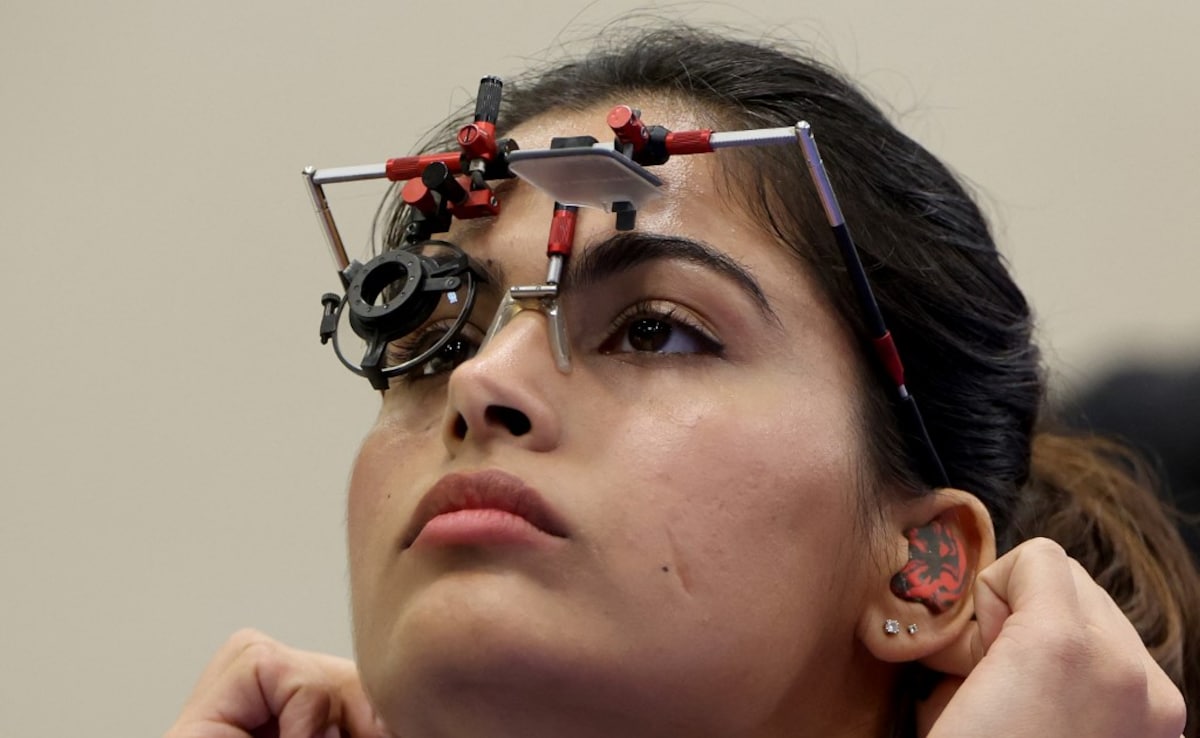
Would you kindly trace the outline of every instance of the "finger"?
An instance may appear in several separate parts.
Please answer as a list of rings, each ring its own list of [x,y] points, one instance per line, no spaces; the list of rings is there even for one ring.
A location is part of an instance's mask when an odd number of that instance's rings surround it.
[[[213,686],[220,683],[222,676],[229,667],[247,647],[255,643],[263,641],[274,642],[269,636],[257,630],[250,628],[243,628],[231,635],[218,649],[206,666],[194,686],[189,701],[189,705],[197,696],[210,692]]]
[[[390,734],[379,718],[365,691],[355,664],[349,660],[323,654],[314,654],[313,657],[325,665],[330,672],[338,674],[338,693],[342,707],[339,726],[347,731],[352,738],[390,738]]]
[[[184,710],[183,718],[191,721],[233,726],[247,731],[259,728],[277,717],[280,737],[303,734],[318,735],[339,717],[335,679],[305,655],[260,634],[246,639],[231,639],[231,645],[237,649],[231,658],[225,653],[219,659],[221,666],[215,677],[211,677]]]
[[[981,572],[976,583],[976,612],[984,639],[985,649],[991,646],[1006,616],[1013,613],[1021,613],[1029,617],[1047,618],[1053,621],[1078,621],[1081,611],[1072,560],[1058,543],[1044,538],[1035,538],[1021,544]]]
[[[1006,622],[1016,614],[1027,623],[1053,627],[1050,623],[1066,623],[1079,618],[1080,605],[1074,576],[1064,549],[1049,539],[1032,539],[1021,544],[978,574],[972,593],[972,603],[975,613],[974,618],[947,647],[923,659],[922,663],[937,671],[963,677],[971,672],[999,636]]]
[[[225,641],[204,669],[175,723],[166,733],[167,738],[249,738],[249,731],[262,725],[272,717],[269,708],[260,701],[257,705],[252,698],[261,693],[256,683],[247,684],[244,668],[238,672],[234,667],[247,650],[279,644],[257,630],[246,628],[238,631]],[[236,719],[226,717],[231,711]]]
[[[263,697],[272,714],[277,715],[281,738],[306,738],[326,731],[337,736],[337,730],[343,730],[353,738],[381,738],[387,734],[378,722],[361,683],[355,663],[347,659],[329,655],[303,652],[278,644],[274,644],[268,657],[257,659],[258,683]]]
[[[240,631],[219,652],[203,675],[171,735],[244,736],[275,719],[281,738],[321,736],[326,730],[343,728],[354,738],[376,738],[387,735],[377,724],[353,662],[339,657],[309,653],[290,648],[256,631]]]

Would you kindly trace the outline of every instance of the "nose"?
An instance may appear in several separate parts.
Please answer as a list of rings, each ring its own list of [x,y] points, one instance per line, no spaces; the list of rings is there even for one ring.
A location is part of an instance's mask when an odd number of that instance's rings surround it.
[[[447,409],[443,424],[443,440],[451,456],[457,456],[466,445],[485,446],[498,443],[508,443],[532,451],[545,452],[557,447],[561,439],[562,425],[559,410],[551,395],[563,376],[556,367],[552,353],[547,348],[549,338],[546,318],[536,311],[523,311],[512,319],[478,354],[455,369],[449,379]]]

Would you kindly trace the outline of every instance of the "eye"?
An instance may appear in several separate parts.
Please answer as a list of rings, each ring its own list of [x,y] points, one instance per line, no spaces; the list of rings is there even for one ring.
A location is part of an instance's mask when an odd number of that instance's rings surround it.
[[[605,354],[624,353],[635,353],[669,355],[682,354],[699,354],[720,355],[723,350],[722,344],[695,320],[673,305],[656,302],[642,302],[630,307],[615,319],[609,336],[600,347],[600,352]]]
[[[452,339],[425,362],[414,372],[414,378],[421,377],[427,377],[450,372],[459,365],[475,356],[478,350],[478,345],[460,335]]]
[[[478,352],[479,342],[468,335],[472,328],[468,323],[458,335],[454,337],[420,364],[396,379],[413,381],[447,374],[459,365],[473,357]],[[424,354],[443,337],[454,321],[440,321],[428,325],[405,337],[389,344],[387,350],[389,366],[396,366]]]

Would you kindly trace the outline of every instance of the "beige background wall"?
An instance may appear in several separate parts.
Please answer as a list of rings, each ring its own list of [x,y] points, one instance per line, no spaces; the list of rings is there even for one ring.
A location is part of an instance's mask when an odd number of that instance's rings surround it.
[[[337,284],[297,172],[304,165],[362,164],[406,152],[426,127],[467,96],[481,74],[515,72],[569,27],[607,21],[633,5],[625,2],[456,3],[264,1],[78,3],[6,0],[0,5],[0,337],[0,736],[154,736],[166,728],[212,650],[235,628],[250,623],[299,646],[350,653],[341,519],[345,473],[376,402],[363,381],[350,377],[316,339],[319,294]],[[1185,0],[983,3],[750,0],[731,5],[684,6],[675,12],[808,38],[900,112],[903,126],[979,185],[1003,244],[1039,310],[1054,367],[1067,382],[1080,382],[1115,354],[1135,351],[1175,358],[1200,352],[1200,299],[1195,296],[1200,218],[1200,45],[1200,3]]]

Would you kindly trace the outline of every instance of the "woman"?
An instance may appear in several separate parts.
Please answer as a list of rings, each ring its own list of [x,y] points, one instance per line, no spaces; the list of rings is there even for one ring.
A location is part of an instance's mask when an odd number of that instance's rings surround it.
[[[812,123],[877,297],[901,352],[945,480],[925,462],[890,395],[889,375],[866,349],[870,333],[798,151],[760,148],[673,159],[654,170],[665,182],[663,197],[639,210],[635,231],[614,231],[611,215],[581,211],[563,301],[572,361],[570,373],[555,364],[548,321],[534,311],[519,313],[475,353],[505,288],[542,282],[546,261],[541,247],[552,199],[522,182],[501,191],[502,216],[453,226],[448,237],[491,276],[464,332],[418,371],[392,380],[354,467],[349,494],[349,549],[357,663],[292,650],[254,632],[238,633],[216,656],[170,735],[613,736],[1176,736],[1185,731],[1183,699],[1200,695],[1200,580],[1169,521],[1115,448],[1050,434],[1038,414],[1044,392],[1028,307],[1003,266],[977,207],[942,165],[892,127],[854,88],[810,60],[692,30],[651,31],[506,88],[499,129],[528,148],[546,147],[556,135],[610,136],[604,113],[623,102],[671,129],[746,129]],[[411,340],[390,347],[404,358],[446,329],[440,308]],[[397,247],[408,221],[397,210],[389,240]]]

